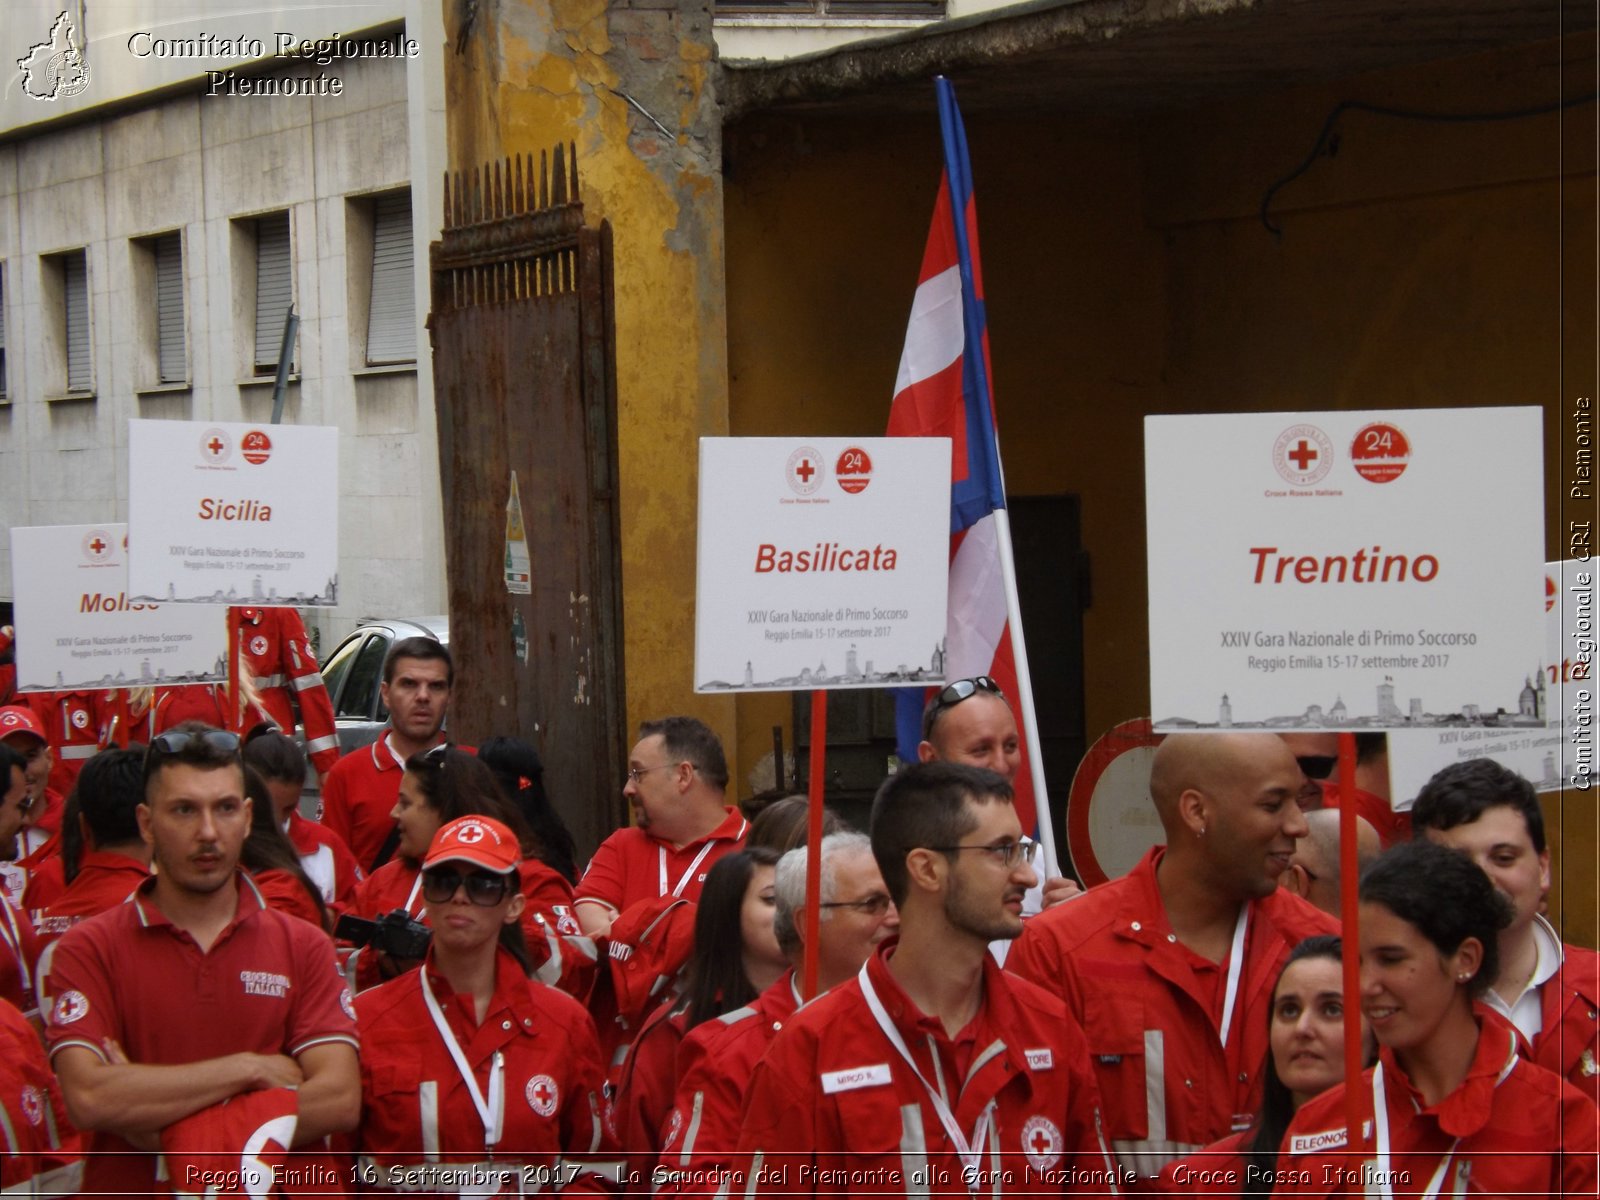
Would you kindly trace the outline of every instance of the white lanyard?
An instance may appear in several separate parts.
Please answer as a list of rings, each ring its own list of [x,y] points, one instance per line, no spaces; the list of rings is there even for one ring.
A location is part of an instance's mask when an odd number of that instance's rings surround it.
[[[1375,1133],[1375,1173],[1382,1200],[1394,1200],[1389,1172],[1390,1137],[1383,1066],[1381,1060],[1374,1070],[1373,1087]],[[1457,1137],[1445,1153],[1421,1196],[1421,1200],[1430,1200],[1439,1195],[1461,1139]],[[1513,1038],[1510,1054],[1496,1081],[1496,1087],[1510,1075],[1517,1061],[1515,1040]],[[1451,1195],[1458,1196],[1465,1195],[1465,1179],[1458,1174]]]
[[[414,881],[405,904],[405,908],[408,914],[414,917],[417,915],[412,906],[416,900],[422,884],[422,876],[420,870]]]
[[[952,1111],[941,1094],[929,1084],[912,1058],[900,1032],[890,1019],[869,978],[867,966],[863,964],[858,979],[865,999],[878,1026],[924,1088],[947,1135],[954,1146],[963,1165],[963,1178],[971,1192],[975,1189],[993,1106],[987,1106],[976,1123],[970,1143],[956,1123]]]
[[[700,865],[715,844],[716,838],[707,841],[671,890],[671,897],[679,898]],[[662,844],[659,848],[659,885],[658,896],[664,897],[668,895],[667,847]]]
[[[21,988],[26,991],[32,988],[32,980],[27,956],[23,951],[21,935],[11,904],[4,897],[0,897],[0,911],[4,914],[6,924],[9,928],[9,934],[4,928],[0,928],[0,941],[4,941],[13,951],[18,966]]]
[[[424,966],[420,968],[421,986],[430,1016],[452,1058],[483,1124],[486,1149],[491,1152],[501,1138],[504,1110],[504,1058],[499,1050],[494,1053],[491,1064],[487,1102],[434,995]]]
[[[1221,1022],[1221,1044],[1226,1048],[1231,1030],[1243,967],[1249,912],[1249,906],[1247,902],[1241,906],[1231,944],[1228,973],[1226,982],[1224,1004]]]

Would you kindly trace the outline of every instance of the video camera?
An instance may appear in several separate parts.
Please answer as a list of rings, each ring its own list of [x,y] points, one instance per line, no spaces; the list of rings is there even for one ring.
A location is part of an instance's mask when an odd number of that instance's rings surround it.
[[[432,932],[429,926],[412,918],[404,908],[398,908],[374,920],[348,915],[339,917],[334,933],[336,938],[348,941],[358,946],[371,946],[375,951],[399,959],[420,959],[426,956]]]

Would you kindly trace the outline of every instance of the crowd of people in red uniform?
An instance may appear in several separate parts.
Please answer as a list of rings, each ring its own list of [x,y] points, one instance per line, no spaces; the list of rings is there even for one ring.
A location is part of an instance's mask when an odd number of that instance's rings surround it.
[[[919,763],[903,767],[879,788],[867,834],[826,821],[816,895],[807,895],[806,801],[792,796],[747,814],[727,803],[728,770],[716,735],[688,716],[645,723],[630,754],[623,788],[636,822],[606,838],[580,874],[531,747],[511,737],[458,747],[443,732],[455,673],[447,649],[424,637],[397,642],[383,668],[389,724],[377,741],[340,758],[315,658],[291,609],[248,612],[242,644],[255,680],[239,710],[204,686],[147,698],[142,718],[99,692],[35,698],[0,708],[0,851],[13,897],[0,896],[0,1181],[5,1195],[530,1195],[539,1192],[688,1195],[1596,1195],[1600,955],[1563,942],[1543,914],[1551,865],[1538,798],[1526,781],[1486,759],[1445,768],[1401,815],[1361,794],[1386,847],[1361,874],[1359,930],[1365,1074],[1346,1080],[1339,921],[1309,901],[1298,846],[1324,797],[1289,739],[1254,731],[1169,736],[1154,754],[1149,793],[1166,839],[1123,877],[1082,893],[1067,879],[1044,880],[1044,911],[1023,917],[1041,882],[1011,798],[1019,735],[1007,700],[988,678],[956,681],[928,701]],[[320,820],[299,811],[308,754],[323,783]],[[1369,1121],[1346,1128],[1346,1088],[1357,1089]],[[808,950],[816,965],[816,996],[801,983]]]

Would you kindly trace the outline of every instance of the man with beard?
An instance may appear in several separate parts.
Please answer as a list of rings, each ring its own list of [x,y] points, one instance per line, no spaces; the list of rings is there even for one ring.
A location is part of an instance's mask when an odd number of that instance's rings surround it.
[[[779,1034],[753,1076],[737,1157],[747,1195],[878,1194],[1014,1194],[1052,1190],[1106,1195],[1115,1175],[1100,1134],[1099,1096],[1081,1032],[1057,999],[1035,986],[1002,973],[987,950],[991,940],[1014,938],[1021,932],[1023,895],[1037,880],[1007,782],[991,771],[948,763],[926,763],[904,768],[881,786],[873,805],[870,842],[885,884],[900,913],[900,937],[878,949],[857,975],[799,1011]]]
[[[56,945],[48,983],[53,997],[46,1034],[73,1124],[90,1135],[83,1185],[86,1194],[161,1195],[156,1156],[129,1151],[161,1149],[168,1159],[196,1141],[217,1152],[217,1164],[238,1166],[248,1157],[283,1163],[289,1144],[314,1147],[329,1133],[352,1129],[359,1119],[360,1091],[353,1004],[335,968],[331,942],[312,925],[268,908],[237,862],[252,820],[236,734],[191,724],[153,738],[145,757],[145,802],[137,809],[140,833],[152,851],[157,872],[124,903],[70,928]],[[330,1160],[318,1171],[290,1175],[299,1184],[328,1184],[341,1193],[345,1181]],[[173,1170],[170,1183],[180,1191],[202,1192],[207,1181]]]

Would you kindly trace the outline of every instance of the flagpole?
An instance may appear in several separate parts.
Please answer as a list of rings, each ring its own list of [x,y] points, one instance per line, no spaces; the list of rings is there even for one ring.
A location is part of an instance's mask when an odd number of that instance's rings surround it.
[[[1008,508],[1001,507],[993,512],[1008,618],[1008,627],[1017,679],[1018,702],[1021,709],[1041,845],[1043,879],[1060,875],[1051,811],[1045,779],[1042,753],[1017,589]]]

